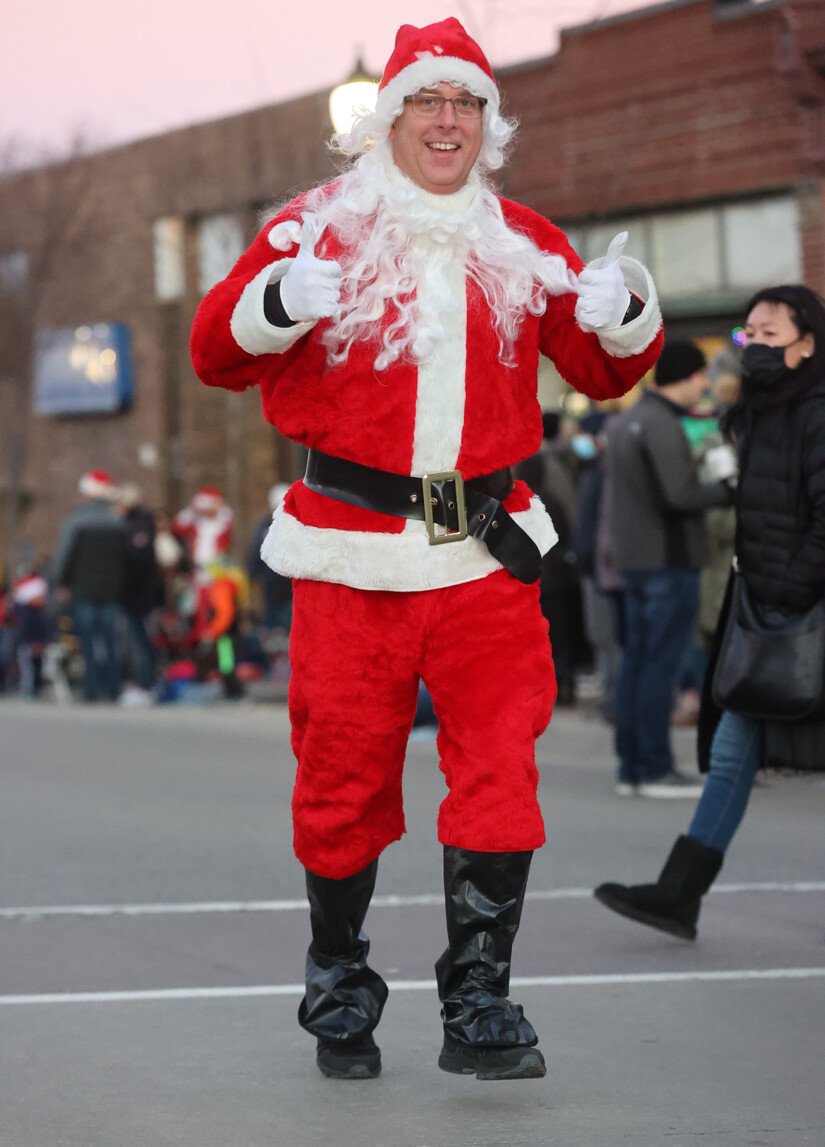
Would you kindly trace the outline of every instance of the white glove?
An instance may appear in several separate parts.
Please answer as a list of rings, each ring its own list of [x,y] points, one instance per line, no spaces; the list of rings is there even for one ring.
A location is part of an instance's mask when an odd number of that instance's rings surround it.
[[[280,294],[281,302],[289,318],[294,322],[316,321],[322,318],[332,318],[336,320],[340,312],[340,294],[343,269],[337,261],[317,259],[314,252],[319,237],[317,222],[311,219],[302,226],[299,253],[280,283]]]
[[[578,298],[575,309],[575,317],[581,329],[587,332],[620,325],[630,303],[630,295],[622,274],[619,261],[628,239],[627,231],[618,234],[612,239],[602,264],[598,269],[586,268],[578,274]]]

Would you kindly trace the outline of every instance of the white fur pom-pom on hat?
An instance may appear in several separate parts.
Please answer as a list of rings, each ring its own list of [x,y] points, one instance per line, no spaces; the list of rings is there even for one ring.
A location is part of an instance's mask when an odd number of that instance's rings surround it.
[[[451,18],[420,28],[402,24],[396,36],[395,46],[380,81],[376,105],[377,112],[398,112],[406,97],[442,82],[457,84],[490,103],[496,113],[499,107],[499,93],[491,66],[478,44],[471,38],[458,20]]]
[[[79,492],[86,497],[112,501],[116,499],[118,490],[113,478],[108,472],[101,470],[92,470],[84,473],[79,480],[78,485]]]

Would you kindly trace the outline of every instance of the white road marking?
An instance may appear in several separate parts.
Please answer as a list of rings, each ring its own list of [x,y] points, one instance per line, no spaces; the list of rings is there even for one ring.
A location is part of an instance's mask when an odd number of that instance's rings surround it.
[[[543,987],[585,987],[611,985],[630,985],[726,981],[730,982],[800,980],[825,977],[825,967],[767,969],[742,969],[653,973],[627,973],[557,976],[515,977],[510,981],[513,988]],[[301,997],[304,993],[304,984],[272,985],[96,992],[50,993],[0,996],[0,1006],[59,1004],[159,1002],[264,997]],[[387,980],[389,988],[397,992],[437,991],[436,980]]]
[[[58,916],[98,917],[116,915],[134,916],[258,912],[306,911],[309,907],[305,899],[288,900],[200,902],[43,906],[0,908],[0,919],[32,918]],[[711,889],[711,894],[754,893],[808,893],[825,892],[825,881],[808,881],[804,882],[764,882],[720,884]],[[374,896],[370,908],[421,906],[442,906],[444,901],[442,893],[431,894]],[[545,901],[591,899],[593,892],[591,888],[563,888],[563,889],[527,891],[526,901]]]

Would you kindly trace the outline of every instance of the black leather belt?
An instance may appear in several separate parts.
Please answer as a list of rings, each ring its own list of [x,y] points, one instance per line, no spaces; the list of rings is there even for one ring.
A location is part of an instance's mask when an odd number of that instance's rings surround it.
[[[509,468],[465,482],[458,470],[433,473],[418,478],[396,474],[325,454],[312,448],[309,453],[304,483],[311,490],[339,501],[384,514],[425,522],[430,545],[458,542],[469,536],[482,540],[492,555],[517,579],[528,584],[538,580],[541,570],[541,557],[538,547],[513,519],[501,503],[513,490],[513,479]],[[436,526],[442,527],[445,532],[437,534]]]

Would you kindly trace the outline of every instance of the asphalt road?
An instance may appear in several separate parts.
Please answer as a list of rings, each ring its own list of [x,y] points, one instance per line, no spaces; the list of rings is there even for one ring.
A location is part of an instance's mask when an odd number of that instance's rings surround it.
[[[441,1036],[432,965],[445,943],[435,816],[444,789],[432,743],[411,744],[405,777],[408,835],[382,857],[376,898],[367,920],[375,964],[392,986],[379,1034],[385,1069],[379,1081],[345,1083],[323,1079],[314,1066],[313,1042],[295,1023],[308,929],[301,870],[292,855],[289,814],[292,767],[285,712],[278,706],[138,710],[45,706],[0,701],[0,1146],[13,1147],[485,1147],[559,1144],[563,1147],[825,1146],[825,864],[823,857],[825,778],[769,779],[755,791],[750,811],[701,918],[699,942],[687,945],[615,917],[591,899],[591,888],[603,879],[651,880],[689,817],[692,802],[621,799],[613,794],[609,729],[596,720],[562,711],[540,743],[541,796],[549,842],[536,857],[515,957],[513,989],[538,1031],[550,1070],[545,1080],[487,1084],[439,1072],[435,1063]],[[678,731],[679,757],[690,764],[692,734]]]

